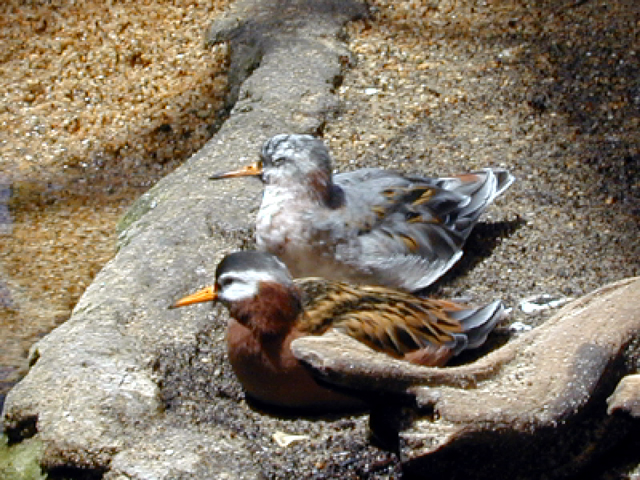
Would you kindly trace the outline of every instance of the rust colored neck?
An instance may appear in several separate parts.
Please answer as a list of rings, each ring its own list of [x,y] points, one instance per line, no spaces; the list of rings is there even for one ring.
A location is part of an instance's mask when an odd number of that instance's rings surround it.
[[[302,311],[300,295],[297,289],[270,282],[261,282],[258,295],[252,299],[235,302],[229,306],[230,315],[255,333],[261,339],[268,339],[279,336],[286,336],[292,329]]]

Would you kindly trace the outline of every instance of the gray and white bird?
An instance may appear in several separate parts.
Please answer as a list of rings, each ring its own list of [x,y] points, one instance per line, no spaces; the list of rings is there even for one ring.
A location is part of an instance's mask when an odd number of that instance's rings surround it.
[[[212,175],[212,179],[246,176],[258,176],[266,186],[256,222],[257,248],[277,255],[287,266],[294,277],[318,276],[337,281],[385,286],[415,292],[433,283],[456,263],[463,254],[463,245],[483,211],[515,180],[509,172],[500,168],[486,168],[480,171],[444,178],[429,178],[406,175],[390,170],[369,168],[333,175],[330,155],[322,140],[309,135],[285,134],[272,137],[264,145],[258,162],[238,170]]]

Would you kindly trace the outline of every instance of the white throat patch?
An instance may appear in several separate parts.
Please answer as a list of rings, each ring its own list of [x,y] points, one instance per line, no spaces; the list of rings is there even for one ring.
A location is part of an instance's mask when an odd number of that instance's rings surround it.
[[[272,274],[263,270],[245,270],[240,273],[229,272],[222,275],[217,279],[220,286],[219,296],[224,300],[231,302],[245,300],[253,298],[258,294],[260,282],[269,282],[282,283],[282,279],[278,279]]]

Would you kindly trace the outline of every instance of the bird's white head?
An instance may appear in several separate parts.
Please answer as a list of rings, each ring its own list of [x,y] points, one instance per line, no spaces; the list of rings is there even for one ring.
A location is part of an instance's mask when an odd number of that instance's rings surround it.
[[[306,185],[316,188],[320,187],[325,188],[331,183],[331,159],[328,151],[322,140],[309,135],[293,134],[281,134],[273,137],[264,144],[261,153],[262,166],[263,170],[262,179],[268,185],[290,186],[295,185]]]
[[[219,264],[216,271],[216,283],[215,287],[218,299],[225,303],[229,303],[248,300],[256,297],[260,290],[260,283],[265,282],[281,285],[289,289],[293,284],[293,280],[286,266],[276,257],[265,252],[251,251],[240,251],[226,256]]]

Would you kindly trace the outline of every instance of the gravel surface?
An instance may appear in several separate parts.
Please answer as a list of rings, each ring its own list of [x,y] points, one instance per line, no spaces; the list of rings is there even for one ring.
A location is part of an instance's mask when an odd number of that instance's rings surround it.
[[[98,270],[114,254],[115,222],[131,203],[159,179],[201,148],[219,124],[226,87],[226,48],[203,49],[204,30],[228,2],[224,0],[86,2],[6,0],[0,3],[0,153],[0,329],[4,338],[0,354],[0,401],[7,389],[26,369],[26,351],[35,340],[69,317],[71,310]]]
[[[350,30],[355,69],[348,71],[340,91],[345,106],[325,130],[340,169],[377,165],[434,175],[455,173],[490,166],[506,166],[518,180],[489,210],[486,220],[469,243],[467,260],[441,283],[443,294],[466,294],[485,302],[498,295],[514,306],[526,296],[545,293],[575,297],[622,277],[638,275],[640,260],[639,224],[640,214],[640,162],[638,132],[640,118],[639,33],[640,6],[632,2],[538,2],[532,3],[464,2],[435,6],[426,2],[375,2],[373,19],[353,24]]]

